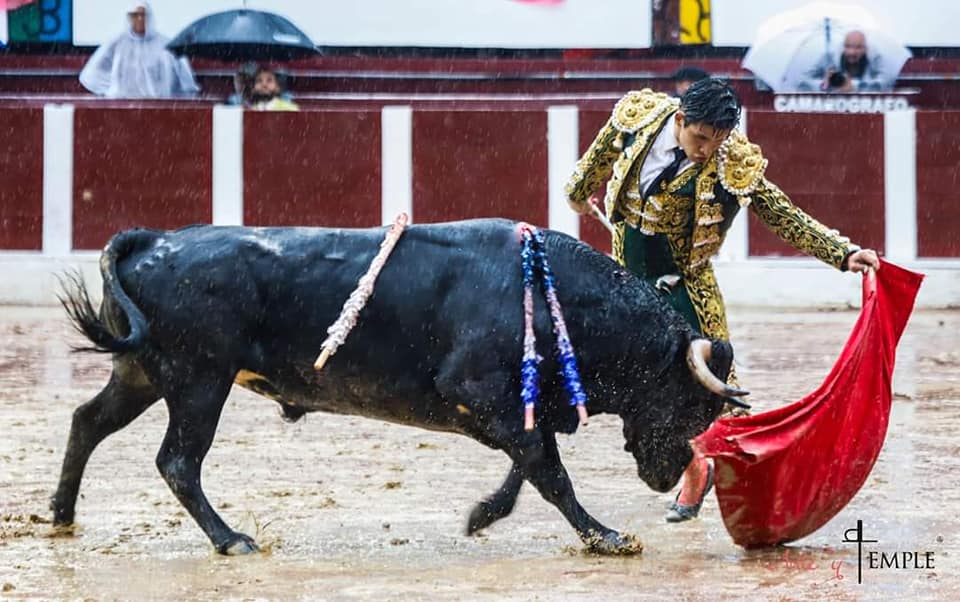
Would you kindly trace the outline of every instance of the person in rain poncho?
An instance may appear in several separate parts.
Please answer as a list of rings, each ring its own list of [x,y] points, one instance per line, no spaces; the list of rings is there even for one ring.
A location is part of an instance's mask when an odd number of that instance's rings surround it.
[[[195,96],[199,90],[187,61],[176,57],[166,49],[168,39],[156,32],[153,12],[147,2],[134,2],[128,11],[129,30],[96,50],[80,73],[80,83],[94,94],[111,98],[162,98]]]
[[[880,266],[876,251],[859,247],[796,207],[784,193],[764,176],[767,163],[760,148],[735,129],[741,116],[741,102],[732,88],[723,80],[708,78],[693,83],[679,100],[646,89],[627,93],[614,107],[612,115],[578,163],[565,189],[570,207],[580,215],[592,212],[593,196],[606,181],[606,213],[614,225],[612,247],[615,260],[655,287],[698,333],[711,338],[729,340],[725,307],[711,263],[739,210],[747,208],[788,244],[841,270],[859,272]],[[696,517],[713,480],[712,469],[705,458],[695,454],[684,474],[683,486],[666,517],[667,522],[681,522]],[[736,377],[731,368],[730,384],[736,385]]]

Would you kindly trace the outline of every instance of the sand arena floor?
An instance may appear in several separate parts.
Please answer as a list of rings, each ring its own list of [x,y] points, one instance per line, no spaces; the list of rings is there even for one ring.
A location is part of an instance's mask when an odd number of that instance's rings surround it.
[[[214,554],[206,538],[173,497],[153,464],[167,420],[162,402],[97,448],[88,466],[77,507],[77,528],[71,537],[54,536],[47,504],[57,480],[73,409],[100,390],[110,371],[107,357],[69,352],[68,344],[80,342],[58,309],[1,307],[0,322],[0,599],[153,600],[505,600],[669,600],[872,600],[960,600],[960,357],[957,346],[960,312],[918,312],[913,317],[899,349],[893,410],[886,445],[866,485],[848,507],[820,531],[788,548],[747,552],[731,543],[711,494],[699,520],[668,526],[661,517],[672,496],[651,492],[638,480],[632,458],[623,452],[619,418],[599,417],[574,437],[561,437],[563,456],[583,506],[606,525],[640,536],[646,547],[641,557],[615,558],[589,556],[561,515],[527,485],[513,514],[474,539],[462,534],[471,505],[497,487],[509,468],[506,457],[464,437],[432,433],[361,418],[313,414],[293,425],[281,421],[276,404],[235,388],[204,470],[204,490],[229,524],[255,536],[267,552],[250,557],[228,559]],[[739,373],[757,410],[769,409],[812,391],[832,364],[856,318],[856,312],[769,312],[734,308],[730,315]],[[840,540],[859,518],[879,550],[934,552],[934,570],[864,569],[863,584],[857,585],[857,548]]]

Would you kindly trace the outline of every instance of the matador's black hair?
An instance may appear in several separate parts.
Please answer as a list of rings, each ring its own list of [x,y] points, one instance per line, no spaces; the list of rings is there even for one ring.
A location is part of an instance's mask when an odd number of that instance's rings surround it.
[[[713,127],[718,130],[731,130],[738,124],[741,112],[741,103],[737,95],[727,82],[716,78],[708,78],[693,82],[681,98],[681,110],[687,123],[702,123]]]

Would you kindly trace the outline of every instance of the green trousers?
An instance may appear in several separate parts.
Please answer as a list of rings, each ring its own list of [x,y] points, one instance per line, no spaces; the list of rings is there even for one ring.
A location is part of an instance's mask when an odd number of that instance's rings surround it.
[[[657,234],[652,236],[644,235],[637,229],[624,226],[623,254],[626,267],[653,286],[661,276],[680,273],[675,264],[665,235]],[[669,293],[660,290],[671,306],[679,312],[697,332],[701,334],[700,322],[682,279]]]

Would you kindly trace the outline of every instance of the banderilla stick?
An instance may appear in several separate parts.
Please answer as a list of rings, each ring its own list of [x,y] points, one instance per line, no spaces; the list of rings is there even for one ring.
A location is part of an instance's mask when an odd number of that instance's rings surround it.
[[[591,213],[612,235],[615,232],[614,227],[607,217],[595,203],[588,201],[591,209]]]

